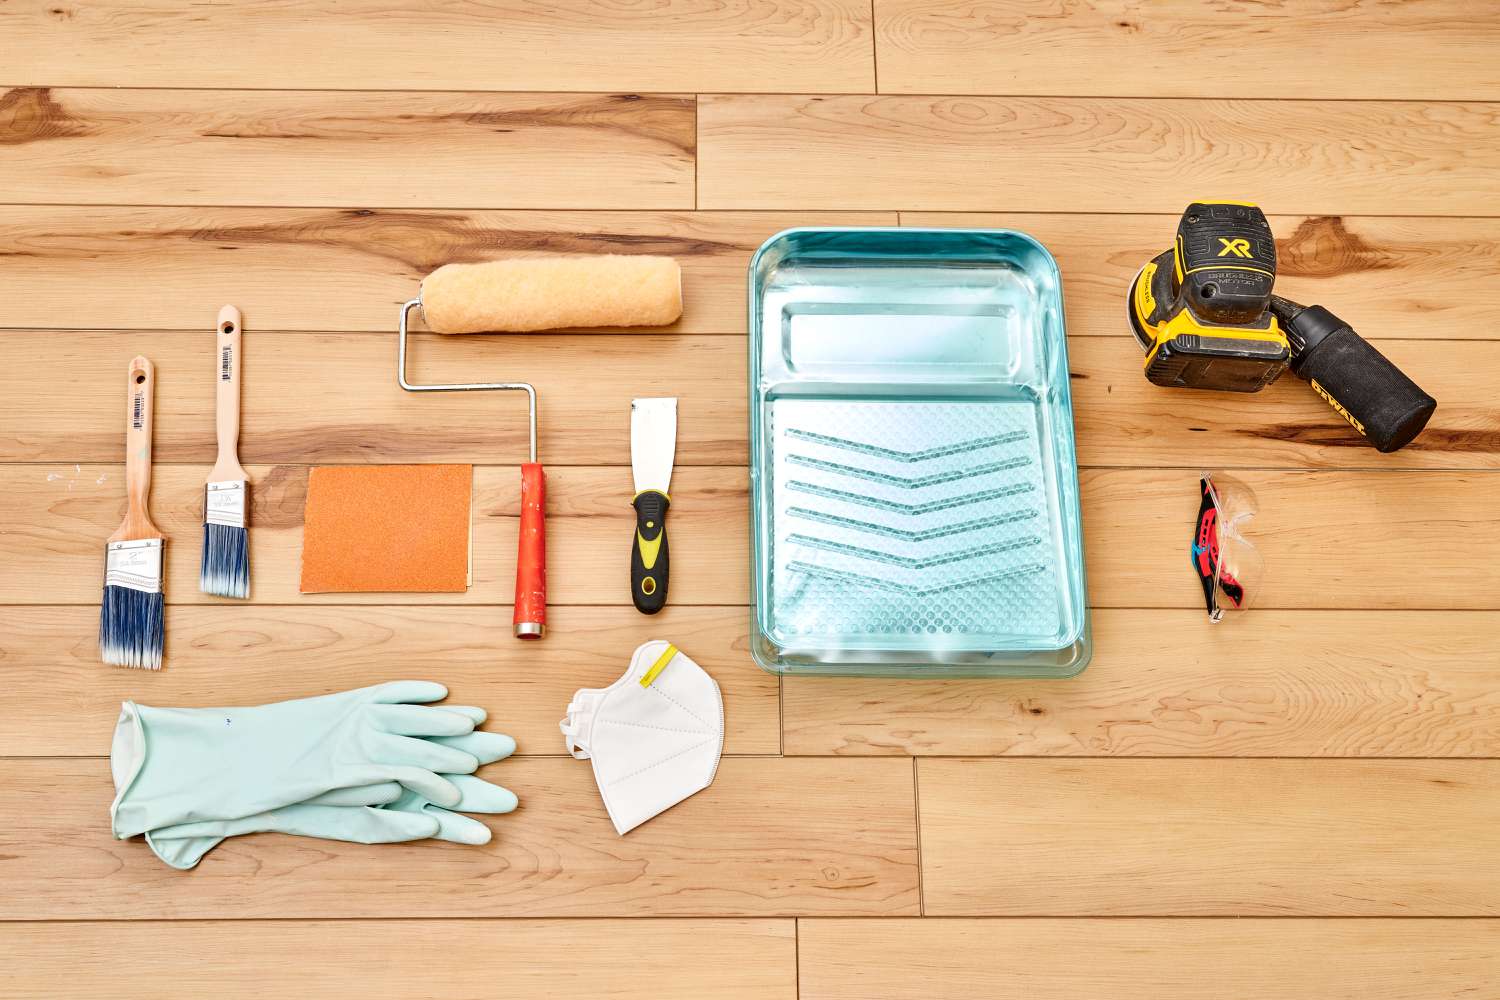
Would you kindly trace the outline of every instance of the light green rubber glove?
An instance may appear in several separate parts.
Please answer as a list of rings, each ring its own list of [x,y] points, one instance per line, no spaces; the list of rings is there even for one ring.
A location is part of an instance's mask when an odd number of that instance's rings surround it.
[[[433,838],[465,844],[485,844],[492,838],[489,826],[458,813],[508,813],[517,807],[517,798],[509,790],[467,774],[443,776],[458,788],[461,799],[449,811],[393,782],[333,790],[309,801],[239,819],[182,824],[148,832],[147,841],[160,859],[178,869],[190,869],[226,837],[258,832],[272,832],[361,843],[381,843]],[[432,740],[473,754],[482,765],[506,758],[516,749],[513,739],[502,734],[475,732],[460,737],[436,737]],[[474,722],[483,722],[484,710],[458,706],[440,706],[469,716]]]
[[[111,807],[112,829],[118,839],[191,822],[236,820],[307,802],[331,791],[393,782],[439,806],[456,806],[463,794],[445,775],[471,774],[480,764],[475,753],[425,737],[461,737],[471,733],[476,723],[470,714],[416,703],[438,701],[447,695],[446,687],[432,682],[400,681],[338,694],[245,708],[164,709],[124,702],[110,757],[117,793]],[[376,819],[358,835],[378,839],[414,839],[432,824],[414,822],[429,817],[413,814],[394,821],[393,815]]]

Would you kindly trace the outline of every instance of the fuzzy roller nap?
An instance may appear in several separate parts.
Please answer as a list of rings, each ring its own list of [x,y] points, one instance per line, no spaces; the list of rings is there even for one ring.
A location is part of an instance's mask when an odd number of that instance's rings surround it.
[[[515,258],[475,264],[452,264],[437,269],[422,282],[419,297],[402,304],[398,329],[398,384],[407,391],[517,390],[528,395],[530,443],[529,462],[522,464],[521,510],[513,627],[518,639],[540,639],[545,631],[545,590],[544,473],[537,459],[537,403],[535,387],[525,382],[412,383],[406,376],[408,316],[419,308],[429,331],[446,334],[533,331],[578,328],[662,326],[676,322],[682,314],[681,270],[675,260],[666,257],[599,255],[595,256]]]
[[[422,282],[420,293],[423,316],[429,329],[437,333],[460,334],[500,331],[523,332],[564,328],[660,326],[675,322],[682,313],[681,267],[671,257],[604,255],[586,257],[525,258],[474,264],[450,264],[437,269]]]

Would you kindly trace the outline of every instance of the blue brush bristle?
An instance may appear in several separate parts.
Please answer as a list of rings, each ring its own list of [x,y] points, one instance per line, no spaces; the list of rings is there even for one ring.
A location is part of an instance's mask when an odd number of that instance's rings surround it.
[[[248,598],[249,592],[248,528],[205,523],[200,568],[200,590],[205,593],[226,597]]]
[[[105,586],[100,621],[99,642],[102,658],[106,664],[159,670],[162,664],[164,641],[164,598],[161,592],[150,593],[121,586]]]

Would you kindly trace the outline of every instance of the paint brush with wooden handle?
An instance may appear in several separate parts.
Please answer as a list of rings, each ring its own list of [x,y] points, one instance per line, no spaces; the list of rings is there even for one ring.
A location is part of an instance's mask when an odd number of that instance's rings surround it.
[[[226,305],[220,310],[216,333],[216,419],[218,450],[216,462],[209,474],[205,490],[204,536],[200,566],[200,591],[225,597],[244,598],[249,597],[248,514],[248,476],[237,456],[240,414],[242,316],[234,306]]]
[[[154,669],[161,667],[164,645],[163,534],[150,519],[148,508],[151,468],[152,405],[154,390],[154,368],[146,357],[135,357],[128,367],[126,429],[126,481],[129,508],[121,525],[107,540],[105,579],[100,621],[99,642],[102,659],[107,664]]]

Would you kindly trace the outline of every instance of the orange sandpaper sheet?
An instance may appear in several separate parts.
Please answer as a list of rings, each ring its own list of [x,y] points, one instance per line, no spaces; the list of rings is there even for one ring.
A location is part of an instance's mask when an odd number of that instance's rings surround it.
[[[316,467],[310,473],[305,511],[301,584],[301,593],[360,592],[464,592],[469,580],[472,467],[468,465]]]

